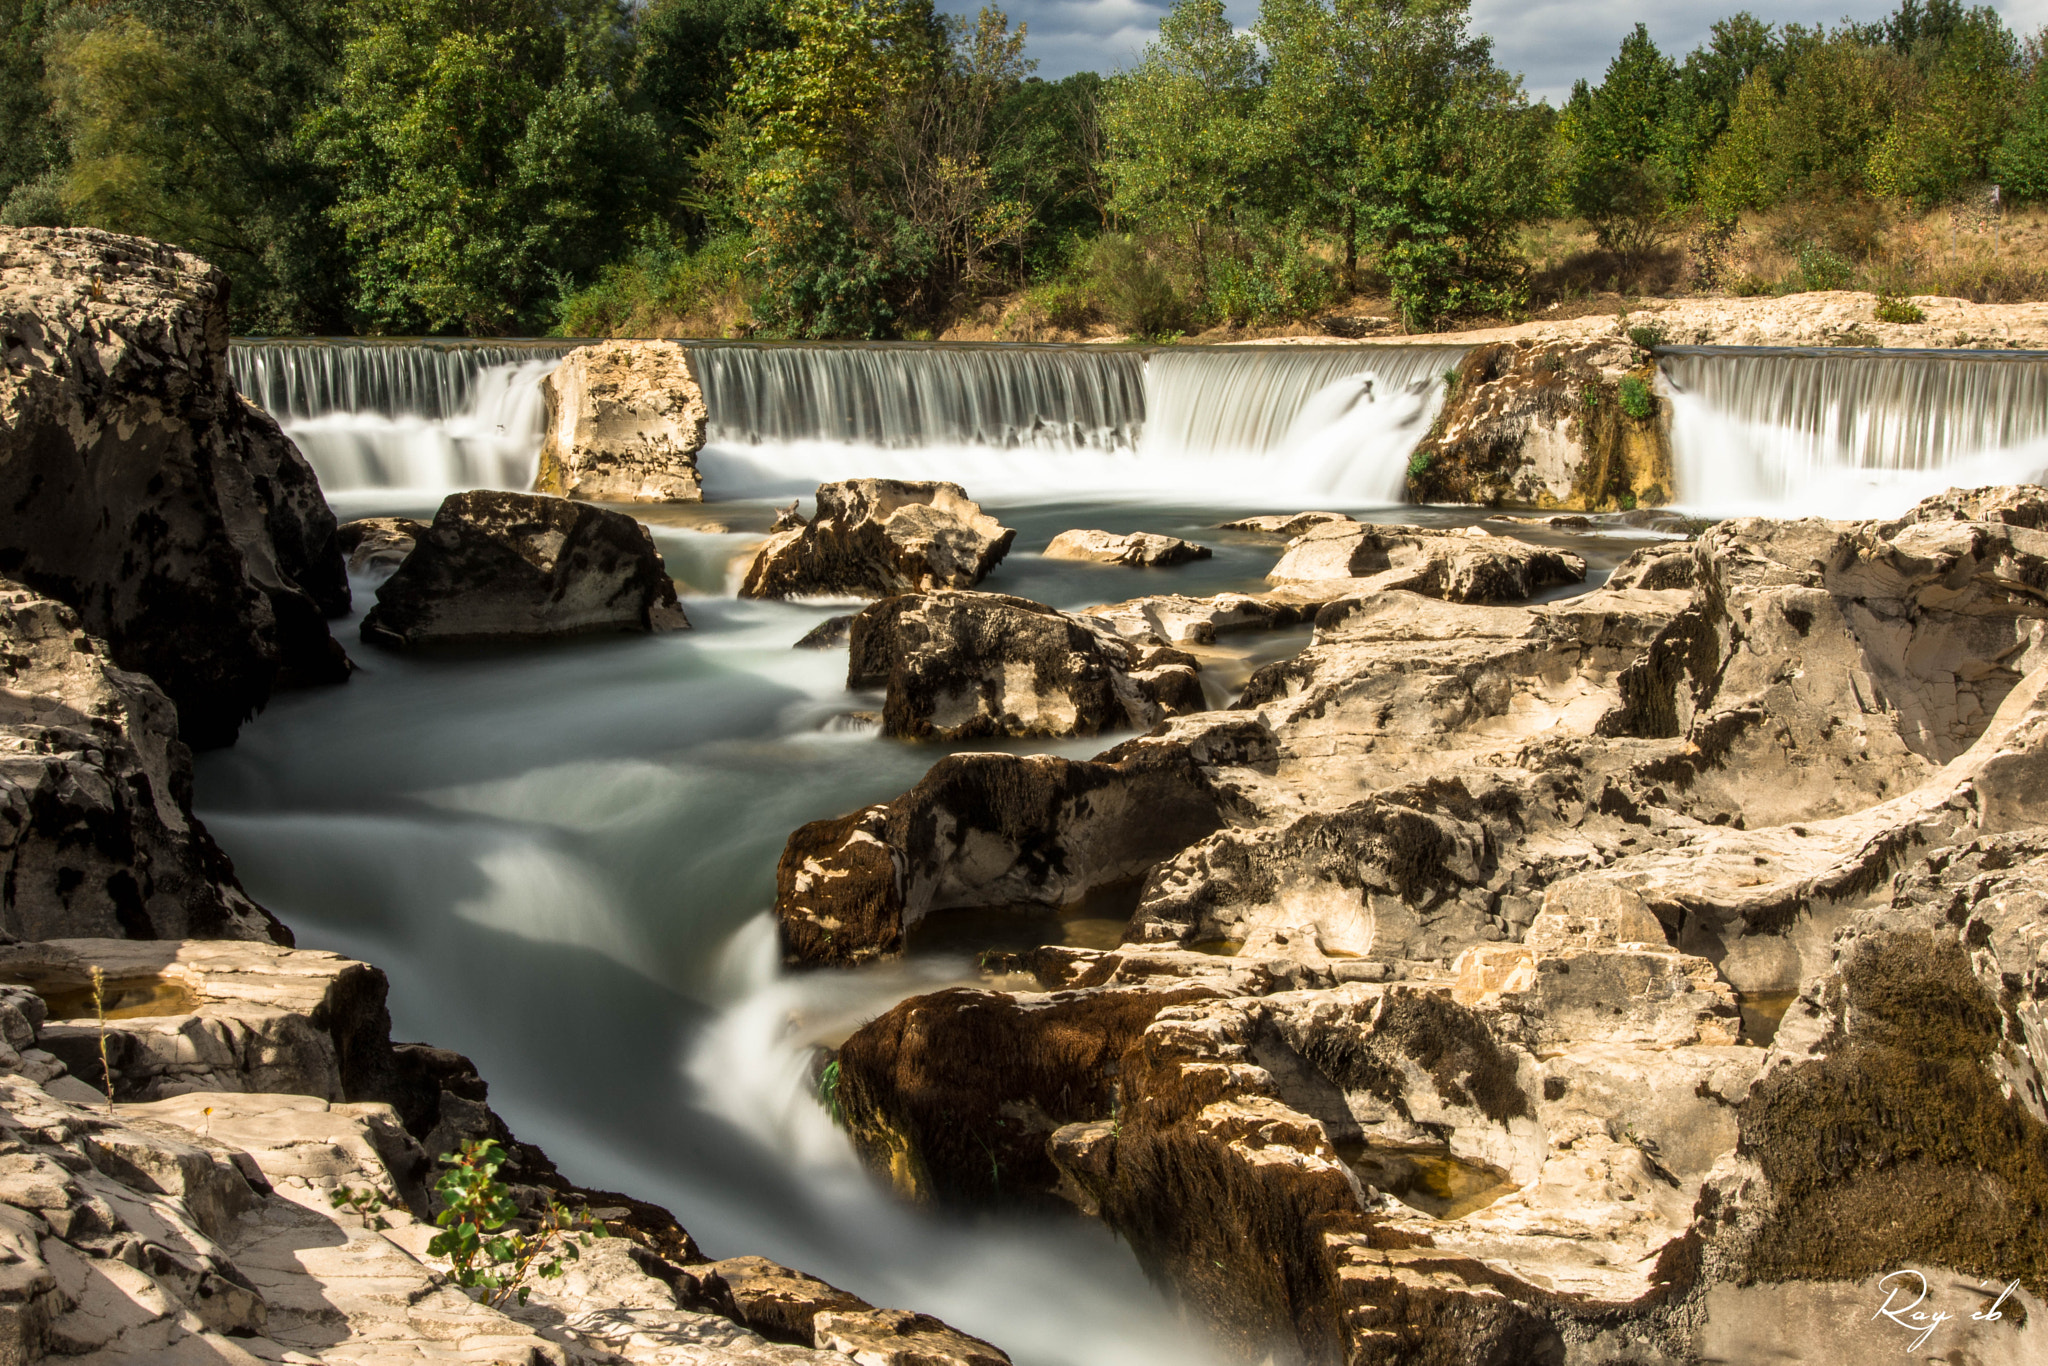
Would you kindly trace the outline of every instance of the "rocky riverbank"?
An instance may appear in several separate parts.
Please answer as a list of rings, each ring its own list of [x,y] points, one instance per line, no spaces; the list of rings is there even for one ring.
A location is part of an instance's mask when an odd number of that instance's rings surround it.
[[[1008,1366],[1003,1352],[913,1311],[885,1309],[757,1257],[710,1262],[668,1211],[625,1195],[577,1187],[490,1110],[486,1083],[460,1054],[391,1040],[385,977],[374,966],[291,945],[290,931],[251,900],[191,809],[191,741],[223,745],[276,688],[345,681],[350,664],[323,621],[349,607],[343,550],[400,567],[380,597],[379,637],[468,639],[687,626],[647,532],[621,514],[518,494],[454,497],[431,526],[391,521],[341,537],[309,467],[269,419],[234,393],[225,368],[225,279],[198,260],[152,243],[89,230],[0,229],[0,297],[9,343],[0,389],[0,481],[10,512],[0,532],[0,883],[0,1362],[483,1364]],[[479,1139],[500,1143],[518,1228],[555,1200],[586,1211],[608,1233],[524,1299],[493,1307],[456,1287],[447,1257],[433,1252],[440,1155]]]
[[[1246,1360],[1365,1363],[1860,1360],[1900,1348],[1878,1279],[1909,1267],[1948,1298],[1953,1348],[1975,1361],[2023,1361],[2048,1345],[2048,934],[2048,490],[1957,490],[1887,522],[1737,520],[1638,552],[1596,592],[1532,607],[1360,579],[1317,609],[1309,648],[1256,674],[1232,709],[1177,717],[1089,762],[993,754],[951,756],[903,798],[797,831],[783,859],[778,909],[788,961],[822,967],[900,952],[905,926],[944,907],[1125,906],[1122,945],[992,955],[989,985],[908,999],[838,1049],[836,1104],[871,1166],[911,1199],[963,1208],[1068,1202],[1109,1223]],[[1318,518],[1286,554],[1358,535]],[[2007,1285],[2023,1313],[1973,1320]]]

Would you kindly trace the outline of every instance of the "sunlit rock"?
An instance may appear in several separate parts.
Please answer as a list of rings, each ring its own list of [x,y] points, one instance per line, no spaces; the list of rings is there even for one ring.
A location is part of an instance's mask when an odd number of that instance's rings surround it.
[[[548,416],[535,491],[583,500],[625,503],[700,502],[703,496],[695,458],[703,443],[707,412],[686,347],[669,341],[607,341],[573,350],[542,382]]]
[[[881,597],[944,588],[971,589],[1003,559],[1017,534],[983,512],[956,483],[860,479],[819,485],[814,519],[776,532],[757,553],[745,576],[739,595],[750,598],[825,596]]]
[[[1209,548],[1171,536],[1143,533],[1117,535],[1097,530],[1072,530],[1057,535],[1042,553],[1048,559],[1074,560],[1146,568],[1166,567],[1209,558],[1213,553]]]

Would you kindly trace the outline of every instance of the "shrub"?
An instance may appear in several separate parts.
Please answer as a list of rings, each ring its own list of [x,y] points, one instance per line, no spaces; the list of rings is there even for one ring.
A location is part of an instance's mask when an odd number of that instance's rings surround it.
[[[521,1213],[508,1188],[496,1175],[508,1158],[504,1148],[493,1139],[465,1141],[459,1153],[444,1153],[440,1159],[447,1168],[434,1187],[445,1206],[434,1221],[442,1230],[427,1245],[428,1254],[450,1259],[453,1278],[461,1288],[484,1292],[476,1297],[494,1308],[515,1300],[524,1305],[530,1292],[529,1276],[560,1277],[564,1261],[577,1259],[580,1246],[606,1234],[587,1209],[573,1213],[549,1196],[528,1234],[514,1225]]]
[[[1853,279],[1854,267],[1844,256],[1817,244],[1809,243],[1801,248],[1799,255],[1799,274],[1804,291],[1829,291],[1847,288]]]
[[[1877,321],[1896,324],[1917,324],[1927,321],[1923,310],[1907,299],[1881,295],[1876,303],[1875,316]]]
[[[1655,399],[1649,386],[1640,376],[1626,375],[1619,381],[1618,404],[1627,415],[1639,421],[1648,419],[1655,410]]]
[[[1086,273],[1099,308],[1109,323],[1139,339],[1157,340],[1179,332],[1186,324],[1186,308],[1163,267],[1132,237],[1107,234],[1095,241],[1088,255]]]
[[[1641,351],[1650,352],[1666,344],[1666,335],[1662,328],[1655,325],[1639,325],[1628,329],[1627,334],[1633,345]]]
[[[1431,466],[1433,458],[1431,453],[1419,450],[1412,454],[1407,467],[1407,472],[1410,479],[1418,479],[1427,472]]]

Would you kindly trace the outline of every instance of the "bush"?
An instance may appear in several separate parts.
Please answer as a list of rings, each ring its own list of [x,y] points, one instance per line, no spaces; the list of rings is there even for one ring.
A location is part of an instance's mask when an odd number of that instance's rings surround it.
[[[453,1280],[464,1289],[483,1292],[475,1297],[494,1308],[515,1301],[524,1305],[530,1292],[528,1276],[561,1277],[564,1262],[579,1257],[579,1247],[606,1233],[587,1209],[572,1212],[548,1196],[530,1234],[516,1227],[521,1214],[508,1186],[496,1177],[508,1156],[500,1143],[488,1139],[465,1141],[459,1153],[444,1153],[440,1160],[447,1167],[434,1188],[444,1207],[434,1221],[443,1230],[429,1241],[427,1254],[449,1258]]]
[[[1188,312],[1163,267],[1134,239],[1120,235],[1105,235],[1095,241],[1087,257],[1086,272],[1096,303],[1106,320],[1135,338],[1151,340],[1163,339],[1184,330]]]
[[[588,287],[564,289],[556,305],[556,336],[605,336],[743,335],[751,329],[754,280],[747,259],[750,243],[746,236],[735,234],[712,238],[694,251],[661,235],[652,236],[625,259],[607,266]]]
[[[1846,289],[1853,280],[1854,268],[1850,261],[1839,254],[1815,243],[1808,243],[1800,249],[1798,270],[1803,291],[1828,291]]]
[[[1640,376],[1626,375],[1621,380],[1618,387],[1619,406],[1629,416],[1639,421],[1648,419],[1655,412],[1655,399],[1649,386]]]
[[[1877,321],[1896,324],[1917,324],[1927,321],[1923,310],[1907,299],[1881,295],[1876,303],[1875,316]]]
[[[1628,329],[1627,334],[1632,344],[1640,351],[1650,352],[1666,344],[1667,338],[1662,328],[1655,325],[1639,325]]]

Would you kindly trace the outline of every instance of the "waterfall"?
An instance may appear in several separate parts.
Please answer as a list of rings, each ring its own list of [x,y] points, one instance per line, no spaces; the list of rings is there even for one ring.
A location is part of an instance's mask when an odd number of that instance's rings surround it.
[[[712,424],[700,465],[721,496],[802,494],[821,481],[860,475],[953,479],[978,496],[1030,499],[1088,494],[1166,494],[1200,500],[1219,486],[1277,504],[1294,500],[1399,501],[1408,453],[1432,417],[1441,392],[1436,377],[1462,354],[1459,348],[1435,346],[1248,346],[1164,350],[1086,346],[798,346],[708,344],[692,347]]]
[[[1684,504],[1712,514],[1747,512],[1845,517],[1894,514],[1919,498],[1955,485],[2039,481],[2048,467],[2048,354],[1984,351],[1857,351],[1683,347],[1660,352],[1660,365],[1672,408],[1672,441],[1678,491]]]
[[[329,493],[385,488],[432,491],[477,487],[528,489],[534,484],[545,407],[539,381],[577,342],[358,341],[344,340],[237,340],[230,349],[230,370],[239,390],[272,414],[306,455]]]

